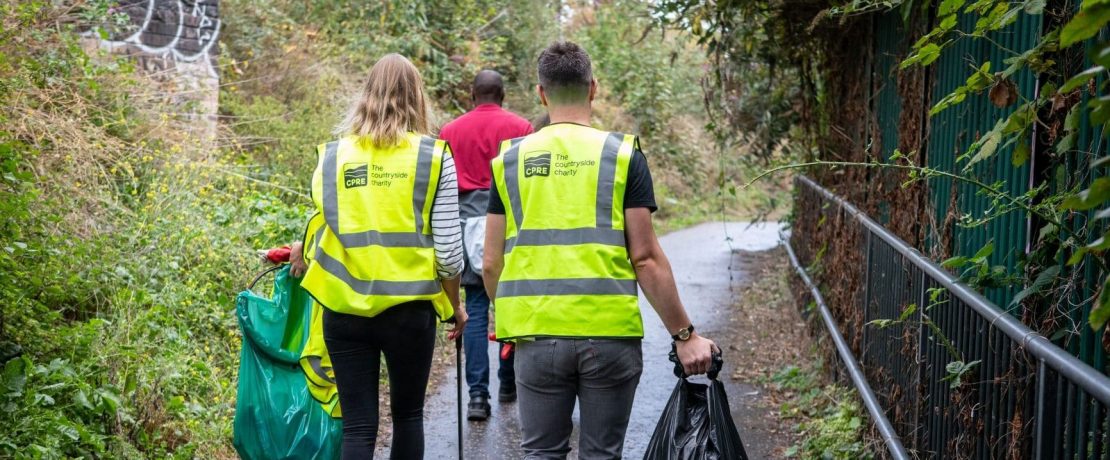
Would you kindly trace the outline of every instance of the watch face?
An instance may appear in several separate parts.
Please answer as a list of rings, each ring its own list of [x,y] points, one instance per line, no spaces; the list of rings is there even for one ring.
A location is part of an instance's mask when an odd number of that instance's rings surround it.
[[[680,339],[684,341],[689,339],[691,335],[691,333],[689,329],[684,328],[679,331],[678,335]]]

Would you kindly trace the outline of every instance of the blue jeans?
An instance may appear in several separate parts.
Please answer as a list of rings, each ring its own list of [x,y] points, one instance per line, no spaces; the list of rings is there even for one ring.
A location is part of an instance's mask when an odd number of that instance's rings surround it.
[[[468,320],[464,328],[463,341],[465,357],[465,371],[470,397],[481,396],[489,397],[489,357],[488,352],[489,342],[488,337],[490,300],[483,287],[475,286],[464,286],[465,294],[465,301]],[[507,359],[501,359],[498,371],[498,377],[502,386],[515,386],[515,374],[513,364],[513,357],[510,353]]]

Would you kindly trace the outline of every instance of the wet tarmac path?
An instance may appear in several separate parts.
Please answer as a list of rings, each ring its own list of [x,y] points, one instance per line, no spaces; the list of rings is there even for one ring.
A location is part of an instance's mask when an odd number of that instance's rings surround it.
[[[734,287],[748,272],[737,252],[767,250],[777,245],[779,224],[751,226],[745,223],[717,223],[704,224],[661,236],[660,242],[672,265],[680,295],[699,333],[723,343],[724,338],[746,333],[727,328],[732,307],[736,300]],[[644,368],[626,438],[624,456],[631,459],[641,458],[664,406],[677,381],[672,372],[673,365],[666,359],[671,340],[654,311],[641,294],[641,307],[645,330],[644,347]],[[520,434],[516,403],[498,403],[495,396],[491,398],[492,416],[487,422],[463,422],[466,459],[522,459],[519,446]],[[426,458],[455,458],[457,454],[456,376],[453,368],[446,372],[438,387],[430,390],[425,412]],[[745,382],[738,382],[728,377],[739,363],[730,361],[727,350],[721,380],[725,382],[733,415],[750,457],[754,459],[770,458],[772,446],[768,439],[766,410],[754,406],[759,389]],[[499,383],[496,377],[497,347],[491,345],[489,349],[492,366],[490,388],[496,392]],[[572,447],[577,445],[578,411],[574,416],[576,428],[572,436]],[[573,451],[570,458],[578,458]]]

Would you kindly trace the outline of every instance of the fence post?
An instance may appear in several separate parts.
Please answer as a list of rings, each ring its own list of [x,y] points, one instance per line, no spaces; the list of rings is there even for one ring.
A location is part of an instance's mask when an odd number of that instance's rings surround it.
[[[920,274],[918,282],[918,299],[917,312],[914,319],[914,324],[917,329],[918,339],[915,351],[915,363],[917,370],[917,383],[914,396],[914,415],[912,420],[915,426],[911,440],[911,449],[921,451],[920,432],[928,426],[921,417],[929,412],[921,410],[925,402],[925,376],[928,368],[923,354],[926,346],[926,333],[923,319],[929,299],[928,290],[928,277],[925,270],[916,269]]]
[[[1055,385],[1049,382],[1047,367],[1043,359],[1037,359],[1035,415],[1034,446],[1034,459],[1054,459],[1054,449],[1057,445],[1055,434],[1064,429],[1048,421],[1049,414],[1055,412],[1055,405],[1052,405],[1048,399],[1050,394],[1055,393]]]
[[[860,362],[866,363],[869,357],[869,333],[868,322],[872,320],[870,312],[871,300],[870,289],[871,285],[872,267],[871,261],[872,257],[872,232],[861,225],[859,228],[862,228],[866,233],[865,243],[866,247],[865,251],[865,274],[863,282],[863,310],[862,314],[863,318],[861,326],[862,330],[860,348]]]

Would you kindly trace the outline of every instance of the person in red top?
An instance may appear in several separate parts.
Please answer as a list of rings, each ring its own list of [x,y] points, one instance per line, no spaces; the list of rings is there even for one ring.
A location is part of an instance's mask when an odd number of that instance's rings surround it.
[[[491,411],[489,403],[489,380],[488,333],[490,300],[483,286],[481,275],[481,261],[483,256],[484,230],[491,177],[490,161],[498,155],[501,141],[531,134],[533,129],[529,121],[501,107],[504,97],[503,78],[497,71],[483,70],[476,75],[472,88],[473,109],[444,126],[438,135],[451,146],[457,171],[466,265],[462,279],[468,320],[463,333],[464,352],[466,359],[466,378],[469,390],[468,420],[487,420]],[[500,385],[498,398],[500,402],[511,402],[516,400],[515,374],[512,354],[502,353],[498,374]]]

